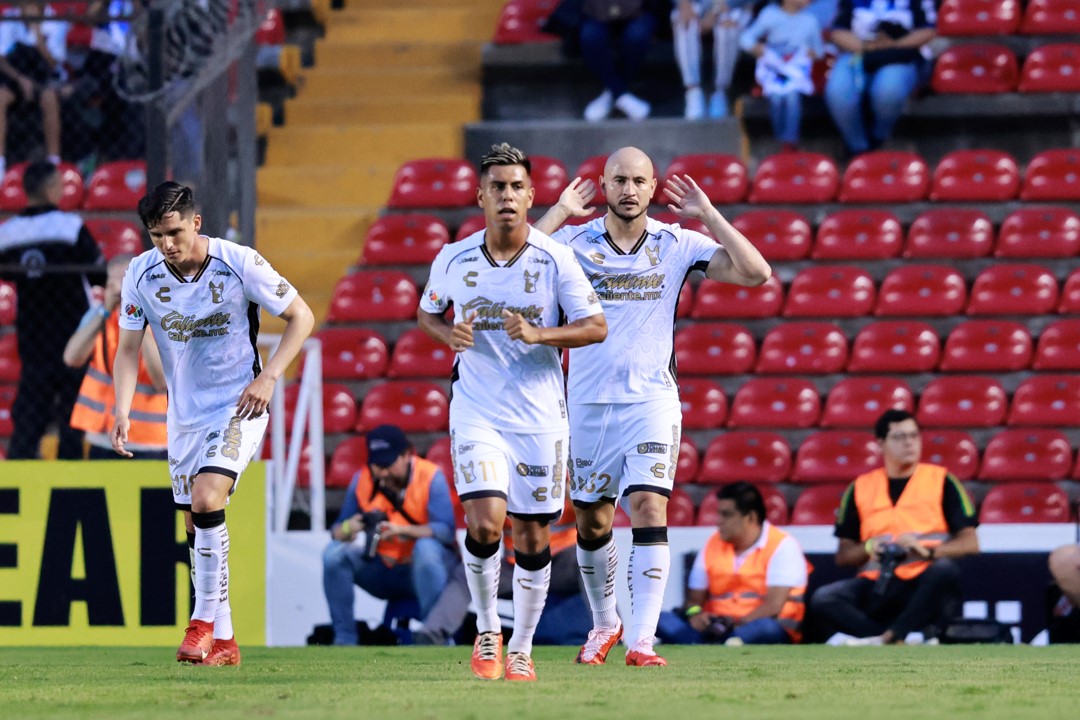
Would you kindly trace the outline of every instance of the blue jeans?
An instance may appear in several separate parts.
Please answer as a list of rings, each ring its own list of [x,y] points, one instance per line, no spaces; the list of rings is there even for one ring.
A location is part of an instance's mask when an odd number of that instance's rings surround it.
[[[798,144],[800,136],[802,109],[801,107],[802,99],[801,93],[786,93],[782,95],[776,95],[769,98],[770,106],[770,113],[774,134],[777,140],[785,143]]]
[[[845,53],[838,58],[829,76],[825,89],[825,102],[849,152],[856,154],[870,150],[888,139],[903,110],[905,102],[919,84],[919,65],[915,63],[885,65],[872,72],[863,72],[861,62],[853,62],[854,55]],[[870,127],[866,126],[863,109],[864,101],[868,103],[872,121]]]
[[[333,541],[323,553],[323,588],[330,612],[335,645],[353,645],[357,643],[356,622],[354,616],[354,583],[374,597],[389,601],[415,598],[419,603],[421,619],[425,618],[446,586],[451,569],[458,561],[453,551],[433,538],[421,538],[415,543],[411,562],[387,567],[380,558],[367,559],[362,545]]]
[[[738,637],[746,644],[788,644],[792,641],[789,635],[775,618],[760,618],[734,629],[728,637]],[[662,642],[672,644],[701,644],[705,642],[704,637],[679,615],[669,610],[661,613],[657,630],[657,636]]]
[[[598,75],[604,87],[616,98],[628,91],[629,85],[637,79],[645,60],[656,27],[656,19],[650,12],[643,12],[638,16],[626,22],[605,23],[588,17],[582,17],[579,33],[582,56],[587,66]],[[613,39],[617,40],[617,58],[611,46]]]

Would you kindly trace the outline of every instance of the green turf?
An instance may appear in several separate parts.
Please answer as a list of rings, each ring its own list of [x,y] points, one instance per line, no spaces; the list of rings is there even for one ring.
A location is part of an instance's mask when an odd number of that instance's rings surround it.
[[[370,720],[409,718],[557,718],[561,720],[733,718],[904,720],[953,718],[1057,720],[1077,716],[1080,699],[1080,647],[983,647],[819,648],[666,647],[669,668],[627,668],[618,649],[607,667],[574,666],[575,648],[536,648],[539,683],[481,682],[470,677],[468,648],[245,648],[243,666],[232,668],[202,668],[175,664],[168,649],[122,648],[0,648],[0,718],[141,718],[344,718]]]

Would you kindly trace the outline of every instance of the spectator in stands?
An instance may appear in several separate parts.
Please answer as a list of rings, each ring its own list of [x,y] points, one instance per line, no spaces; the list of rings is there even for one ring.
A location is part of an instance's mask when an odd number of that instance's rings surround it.
[[[727,92],[731,84],[739,51],[739,35],[751,20],[755,0],[675,0],[675,7],[671,16],[675,55],[685,89],[685,119],[702,120],[706,114],[705,96],[702,87],[702,34],[711,31],[713,37],[714,65],[714,91],[709,97],[707,112],[710,118],[723,118],[729,115]]]
[[[825,90],[826,105],[843,139],[847,152],[854,155],[878,148],[889,138],[907,99],[920,85],[927,57],[922,54],[935,35],[936,9],[934,0],[841,0],[830,38],[841,52],[830,74]]]
[[[960,600],[959,569],[954,559],[979,552],[975,506],[960,483],[945,467],[921,463],[921,434],[915,419],[907,410],[889,409],[875,423],[875,436],[883,451],[883,467],[858,477],[843,495],[834,534],[840,539],[835,561],[841,566],[863,566],[858,577],[833,583],[816,590],[811,600],[811,615],[826,637],[837,631],[853,638],[837,637],[835,643],[879,645],[903,643],[910,632],[919,631],[933,638],[956,613]]]
[[[355,475],[346,492],[345,502],[331,530],[333,540],[323,553],[323,584],[334,631],[334,644],[355,646],[358,637],[353,612],[355,584],[377,598],[388,600],[417,599],[421,620],[426,618],[445,588],[457,561],[454,536],[455,522],[448,486],[442,470],[434,463],[417,456],[402,430],[394,425],[381,425],[367,432],[368,465]]]
[[[20,6],[15,6],[4,10],[0,24],[0,175],[6,169],[6,141],[8,112],[13,106],[34,103],[41,109],[45,151],[48,160],[54,164],[60,163],[61,133],[60,108],[56,85],[63,77],[67,34],[69,26],[67,22],[43,19],[55,15],[52,9],[44,3],[30,2]]]
[[[83,376],[82,370],[69,368],[63,362],[64,347],[88,309],[90,284],[105,285],[104,259],[98,246],[78,215],[56,209],[63,191],[60,173],[53,163],[42,161],[30,164],[25,170],[23,184],[29,205],[23,212],[0,225],[0,266],[19,266],[0,272],[0,278],[15,282],[18,300],[16,327],[22,370],[12,413],[14,428],[8,452],[9,459],[32,459],[38,457],[40,441],[50,421],[57,420],[59,434],[59,459],[81,459],[83,455],[83,433],[68,425]]]
[[[821,57],[824,51],[820,26],[816,18],[806,10],[809,0],[783,0],[778,4],[767,5],[739,38],[740,47],[757,58],[755,76],[770,104],[770,114],[774,134],[786,150],[796,150],[799,142],[802,111],[801,95],[813,95],[814,87],[811,72],[814,59]]]
[[[69,368],[86,370],[70,422],[71,427],[84,431],[91,459],[117,459],[109,435],[114,423],[115,399],[111,371],[119,339],[118,309],[124,273],[134,256],[120,254],[109,261],[103,303],[92,304],[64,349],[63,360]],[[130,414],[132,421],[127,448],[137,459],[167,459],[166,417],[167,407],[166,383],[159,353],[151,333],[144,335],[138,372],[138,380]]]
[[[598,76],[604,87],[603,92],[586,106],[583,117],[590,122],[597,122],[608,117],[615,107],[631,120],[644,120],[651,113],[651,104],[629,92],[632,83],[637,80],[649,49],[657,24],[656,16],[647,9],[648,0],[584,0],[579,36],[582,55],[587,67]]]
[[[718,528],[698,555],[689,576],[685,604],[681,611],[662,613],[657,634],[662,641],[677,644],[722,643],[729,645],[756,644],[785,644],[801,641],[801,625],[805,612],[804,598],[808,575],[808,564],[798,542],[787,533],[767,522],[763,496],[755,486],[746,482],[736,482],[718,489]]]

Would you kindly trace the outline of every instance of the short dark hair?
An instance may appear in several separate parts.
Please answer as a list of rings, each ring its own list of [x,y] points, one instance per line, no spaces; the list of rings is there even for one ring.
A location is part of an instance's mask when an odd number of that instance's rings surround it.
[[[184,218],[195,212],[195,203],[193,191],[188,187],[172,181],[167,181],[157,186],[139,201],[137,209],[140,218],[147,229],[158,225],[164,216],[176,212]]]
[[[894,408],[885,411],[877,420],[874,427],[874,434],[876,439],[883,441],[888,434],[891,425],[909,420],[917,421],[912,413],[908,411]]]
[[[57,165],[48,161],[35,161],[28,165],[24,172],[22,185],[25,193],[29,198],[41,198],[45,187],[58,171]]]
[[[758,488],[749,482],[738,481],[723,486],[716,492],[716,497],[721,500],[732,500],[739,513],[745,516],[752,512],[757,514],[759,524],[766,519],[766,510],[763,496]]]
[[[523,166],[527,174],[531,176],[531,164],[526,154],[519,149],[504,142],[497,145],[492,145],[490,150],[482,157],[479,167],[481,177],[493,166],[508,166],[519,165]]]

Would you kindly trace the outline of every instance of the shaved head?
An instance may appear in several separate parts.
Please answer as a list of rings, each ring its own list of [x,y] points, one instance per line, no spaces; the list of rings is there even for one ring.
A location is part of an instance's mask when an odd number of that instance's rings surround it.
[[[604,171],[605,179],[609,179],[616,174],[632,177],[636,175],[643,175],[649,179],[653,179],[654,171],[652,161],[644,152],[637,148],[628,146],[620,149],[611,154],[607,160]]]
[[[633,147],[624,147],[611,154],[606,163],[601,185],[610,213],[626,223],[634,222],[645,215],[656,186],[656,182],[652,160],[642,151]]]

